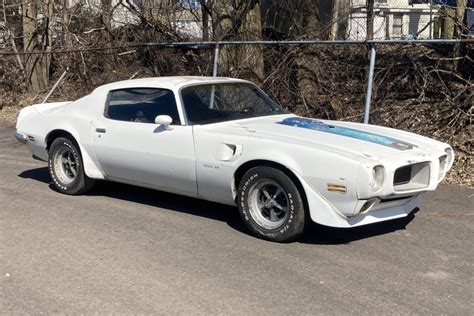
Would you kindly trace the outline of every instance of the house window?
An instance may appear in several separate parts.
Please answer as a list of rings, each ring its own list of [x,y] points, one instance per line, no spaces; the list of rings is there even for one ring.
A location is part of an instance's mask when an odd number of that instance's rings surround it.
[[[403,14],[394,14],[393,17],[393,24],[392,37],[395,38],[401,38],[401,37],[403,33]]]
[[[194,9],[200,8],[200,1],[198,0],[181,0],[181,6],[185,9],[189,9],[187,10]]]

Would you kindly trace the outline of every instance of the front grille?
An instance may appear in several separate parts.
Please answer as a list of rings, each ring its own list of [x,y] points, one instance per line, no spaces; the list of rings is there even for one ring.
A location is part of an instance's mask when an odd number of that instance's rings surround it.
[[[399,168],[395,171],[393,185],[396,186],[405,184],[409,183],[411,179],[412,169],[412,165],[408,165],[408,166],[401,167]]]

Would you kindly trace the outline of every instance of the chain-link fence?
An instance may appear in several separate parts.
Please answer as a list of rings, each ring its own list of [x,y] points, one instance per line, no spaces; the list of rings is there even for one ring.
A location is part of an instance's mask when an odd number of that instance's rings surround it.
[[[77,99],[103,83],[134,78],[175,75],[215,75],[241,78],[253,81],[288,110],[306,116],[362,122],[370,118],[370,123],[405,129],[449,142],[454,146],[458,154],[455,176],[472,184],[472,112],[474,104],[474,52],[470,31],[473,0],[461,0],[463,7],[455,6],[449,1],[382,0],[366,1],[305,0],[283,1],[222,1],[94,0],[74,0],[57,3],[51,0],[29,1],[3,0],[2,5],[3,22],[0,26],[0,108],[20,106],[41,102],[59,77],[67,72],[49,101]]]
[[[373,10],[370,12],[365,0],[352,0],[352,10],[347,12],[347,29],[346,36],[351,39],[364,39],[368,37],[379,40],[402,39],[425,39],[448,38],[468,36],[474,32],[474,6],[472,1],[422,0],[375,0],[373,6]],[[368,26],[367,20],[372,16],[373,26]],[[458,3],[464,7],[458,7]],[[369,28],[370,34],[367,33]]]

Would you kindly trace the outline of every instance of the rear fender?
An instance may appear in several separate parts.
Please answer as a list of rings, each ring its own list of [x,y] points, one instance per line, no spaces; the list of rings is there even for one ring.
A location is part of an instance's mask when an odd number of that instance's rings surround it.
[[[57,108],[58,108],[71,102],[69,101],[65,101],[67,102],[62,102],[46,103],[36,104],[23,108],[20,112],[17,121],[16,126],[17,130],[20,126],[25,120],[28,117],[35,114],[39,114],[43,112]]]
[[[92,146],[90,141],[85,141],[79,137],[80,133],[70,127],[65,127],[61,128],[57,128],[50,132],[46,138],[46,139],[54,132],[59,130],[66,131],[74,138],[80,149],[83,161],[85,174],[90,178],[97,179],[105,179],[104,174],[98,163],[92,150]]]
[[[17,119],[16,125],[16,129],[18,130],[20,126],[25,120],[26,118],[39,113],[37,110],[37,109],[32,106],[28,106],[22,109],[21,110]]]

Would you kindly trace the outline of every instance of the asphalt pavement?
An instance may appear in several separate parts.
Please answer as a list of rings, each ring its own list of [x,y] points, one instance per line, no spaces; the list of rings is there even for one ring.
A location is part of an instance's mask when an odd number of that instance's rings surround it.
[[[68,196],[57,193],[51,187],[46,164],[32,159],[28,151],[13,139],[14,128],[0,127],[0,314],[100,313],[203,314],[436,314],[474,315],[474,190],[451,185],[441,185],[436,192],[427,194],[419,210],[405,219],[348,230],[334,229],[316,225],[299,241],[287,244],[278,244],[260,240],[248,235],[241,222],[236,208],[122,184],[102,182],[89,194],[82,196]]]

